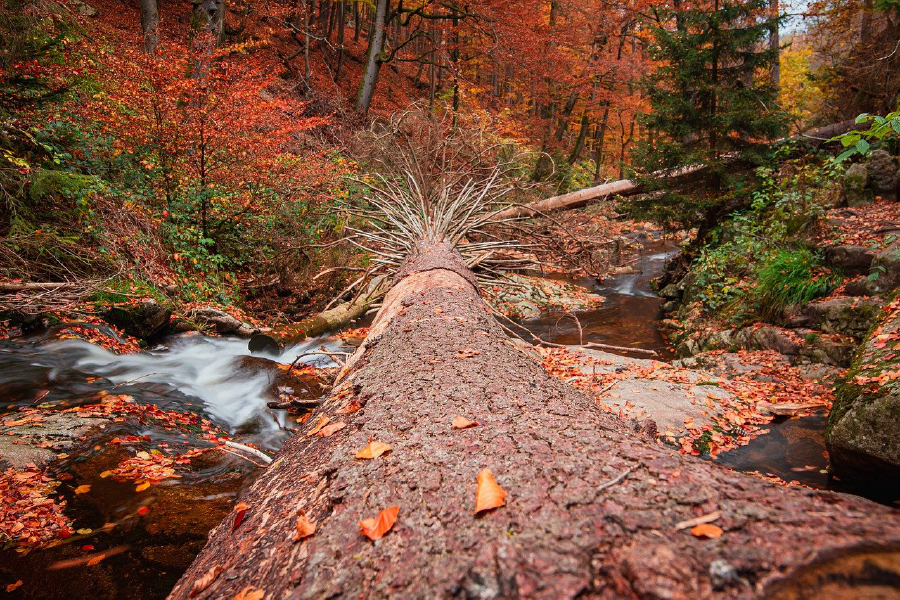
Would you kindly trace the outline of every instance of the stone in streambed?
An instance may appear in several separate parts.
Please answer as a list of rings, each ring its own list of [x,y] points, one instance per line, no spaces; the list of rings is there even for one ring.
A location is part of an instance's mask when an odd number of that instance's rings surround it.
[[[832,471],[842,478],[881,485],[892,485],[900,492],[900,378],[894,375],[900,370],[898,339],[900,335],[900,303],[894,301],[877,327],[858,350],[845,380],[836,390],[836,398],[828,421],[826,440]]]

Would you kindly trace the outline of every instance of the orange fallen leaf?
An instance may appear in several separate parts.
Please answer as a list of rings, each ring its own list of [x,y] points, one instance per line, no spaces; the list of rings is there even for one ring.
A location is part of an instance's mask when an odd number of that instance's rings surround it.
[[[463,429],[471,427],[478,425],[478,423],[470,420],[466,418],[456,414],[452,421],[452,427],[459,429]]]
[[[356,400],[352,400],[349,404],[339,411],[345,414],[350,414],[355,412],[361,409],[362,405]]]
[[[112,471],[106,470],[108,471],[104,471],[99,474],[100,478],[106,478],[112,475]]]
[[[18,580],[14,583],[6,585],[6,591],[9,593],[13,592],[16,589],[22,585],[23,585],[23,581],[22,580]]]
[[[234,531],[239,527],[242,522],[247,511],[250,507],[250,505],[244,502],[239,502],[234,508],[235,516],[232,531]]]
[[[456,352],[456,356],[460,358],[467,358],[479,355],[481,351],[468,348],[461,349]]]
[[[393,449],[388,445],[384,443],[370,440],[369,444],[355,455],[355,458],[364,459],[374,459]]]
[[[383,509],[375,518],[370,518],[359,521],[359,532],[374,541],[379,539],[391,529],[397,518],[399,511],[399,505]]]
[[[306,515],[305,510],[299,510],[296,523],[296,530],[294,538],[294,542],[299,541],[314,534],[316,530],[316,523],[310,520]]]
[[[89,560],[86,564],[87,567],[93,566],[99,563],[106,558],[106,554],[102,553],[94,557]]]
[[[330,424],[318,431],[317,435],[321,437],[329,437],[333,434],[347,426],[345,422],[336,422]]]
[[[74,491],[76,495],[77,494],[82,494],[87,493],[91,490],[91,485],[87,484],[76,487]]]
[[[476,494],[476,504],[475,513],[477,513],[499,507],[505,505],[505,500],[507,492],[498,485],[492,473],[489,469],[485,468],[478,474],[477,478],[478,484]]]
[[[135,491],[137,492],[141,492],[149,488],[151,483],[147,482],[143,482],[136,486]]]
[[[724,531],[718,526],[708,523],[704,523],[695,526],[690,530],[691,534],[698,538],[717,539],[721,537]]]
[[[213,567],[204,575],[195,581],[189,594],[189,597],[194,597],[202,592],[210,586],[224,569],[224,566],[220,565]]]
[[[330,422],[330,418],[326,414],[322,414],[319,419],[311,430],[306,433],[306,436],[312,436],[317,434],[321,430]]]
[[[138,515],[145,515],[149,513],[149,508],[145,506],[139,507],[136,511]]]
[[[240,592],[234,596],[233,600],[262,600],[265,594],[264,590],[260,590],[251,586],[247,586]]]

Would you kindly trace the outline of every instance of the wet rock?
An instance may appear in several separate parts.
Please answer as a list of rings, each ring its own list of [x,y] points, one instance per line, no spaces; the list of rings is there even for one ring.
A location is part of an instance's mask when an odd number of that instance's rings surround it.
[[[861,339],[871,328],[877,319],[884,304],[882,300],[875,298],[830,298],[809,303],[803,310],[804,315],[809,318],[809,326],[823,332],[855,337]]]
[[[674,283],[670,283],[663,288],[659,291],[659,295],[664,298],[670,300],[676,300],[680,299],[684,290],[678,284]]]
[[[846,379],[836,390],[836,396],[826,431],[826,443],[833,472],[842,478],[881,485],[891,482],[896,487],[900,488],[900,427],[900,380],[890,375],[900,367],[900,360],[896,357],[897,343],[892,336],[900,333],[900,308],[895,304],[858,350]]]
[[[867,275],[872,264],[875,258],[875,253],[867,247],[852,245],[844,245],[840,246],[833,246],[825,248],[825,258],[828,265],[833,269],[839,270],[846,276],[850,277],[860,275]]]
[[[34,463],[40,467],[56,459],[59,452],[64,451],[71,453],[78,445],[78,441],[92,429],[107,423],[107,419],[96,417],[85,418],[73,413],[47,412],[42,415],[42,420],[11,426],[0,426],[0,469],[13,468],[20,470],[26,467],[28,463]],[[6,415],[5,422],[16,421],[14,414]]]
[[[843,179],[844,196],[848,207],[857,207],[872,204],[874,200],[874,195],[871,189],[867,188],[868,170],[862,163],[855,163],[846,172]]]
[[[121,328],[129,335],[143,339],[147,339],[162,331],[169,324],[172,314],[169,309],[152,300],[148,300],[133,304],[114,305],[101,310],[104,319],[112,324]]]
[[[896,199],[898,175],[898,166],[897,159],[884,150],[879,149],[871,152],[868,157],[865,164],[868,173],[869,183],[876,194],[884,196],[891,195],[892,199]]]
[[[233,375],[236,379],[242,379],[262,372],[268,375],[269,386],[265,394],[268,400],[275,401],[290,397],[309,400],[320,398],[324,393],[324,388],[315,372],[308,369],[302,370],[296,367],[290,370],[288,366],[260,356],[242,356]]]

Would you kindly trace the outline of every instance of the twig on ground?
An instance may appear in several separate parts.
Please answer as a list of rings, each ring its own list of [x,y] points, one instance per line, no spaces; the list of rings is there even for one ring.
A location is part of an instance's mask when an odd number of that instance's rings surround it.
[[[636,467],[630,467],[615,478],[598,486],[597,491],[598,493],[612,486],[617,484],[627,477]]]

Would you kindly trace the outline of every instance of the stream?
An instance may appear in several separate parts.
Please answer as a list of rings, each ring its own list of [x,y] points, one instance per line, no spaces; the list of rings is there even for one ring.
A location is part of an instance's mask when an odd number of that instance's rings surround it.
[[[0,419],[25,406],[70,408],[99,401],[105,395],[128,395],[136,404],[201,416],[207,425],[179,424],[177,419],[113,420],[94,430],[84,449],[55,462],[52,472],[63,481],[54,495],[67,501],[66,511],[78,533],[49,548],[19,553],[11,544],[0,550],[0,585],[24,581],[9,597],[46,598],[164,598],[204,544],[207,532],[229,514],[240,495],[262,470],[245,457],[219,451],[203,453],[190,459],[190,468],[138,492],[134,482],[100,476],[138,452],[180,453],[188,449],[216,447],[220,430],[233,441],[256,446],[274,455],[296,426],[296,415],[267,408],[280,369],[301,354],[324,345],[328,350],[345,350],[339,337],[319,338],[288,349],[280,357],[250,357],[244,340],[182,334],[141,353],[117,355],[78,339],[59,339],[66,326],[57,326],[36,334],[0,341],[0,392],[5,400]],[[675,358],[659,330],[660,302],[648,282],[661,273],[666,260],[678,251],[673,244],[647,237],[634,273],[611,276],[602,282],[590,279],[570,280],[605,297],[601,307],[576,314],[581,327],[563,313],[549,312],[521,325],[547,341],[568,344],[595,342],[656,351],[662,361]],[[772,423],[769,434],[720,457],[718,462],[743,471],[758,471],[819,488],[835,487],[824,470],[823,415]],[[326,356],[308,356],[300,360],[319,366],[335,366]],[[114,337],[114,332],[102,326],[83,325]],[[87,559],[100,553],[104,558],[88,567]],[[305,390],[287,390],[303,398]]]

